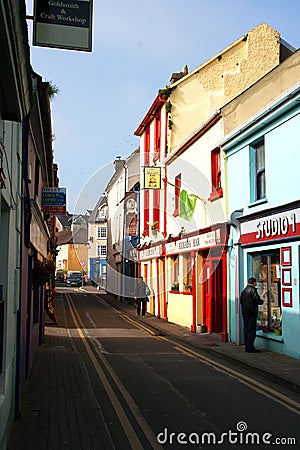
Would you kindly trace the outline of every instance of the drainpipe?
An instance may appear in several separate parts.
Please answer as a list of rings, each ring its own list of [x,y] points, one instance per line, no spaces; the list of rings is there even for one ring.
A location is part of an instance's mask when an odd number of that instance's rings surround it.
[[[234,241],[232,245],[236,247],[235,259],[235,314],[236,336],[235,340],[238,345],[242,344],[241,327],[241,323],[240,304],[239,300],[240,286],[240,281],[242,277],[243,271],[243,262],[241,257],[240,236],[240,221],[237,219],[243,215],[243,209],[235,210],[231,215],[229,220],[229,224],[234,228],[236,235],[235,243]]]
[[[197,305],[196,298],[196,271],[195,252],[193,251],[191,252],[191,256],[193,259],[194,263],[192,269],[192,284],[193,288],[192,297],[192,319],[191,332],[195,333],[196,331],[197,314],[196,303]]]

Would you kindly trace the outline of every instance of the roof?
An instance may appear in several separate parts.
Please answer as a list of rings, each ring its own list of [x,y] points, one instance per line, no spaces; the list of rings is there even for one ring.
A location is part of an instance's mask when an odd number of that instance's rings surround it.
[[[81,228],[73,234],[71,230],[70,229],[66,229],[56,234],[57,240],[57,245],[63,245],[76,243],[77,244],[82,244],[86,245],[87,241],[87,237],[88,233],[86,228]]]
[[[93,210],[90,215],[89,219],[88,220],[89,223],[97,222],[99,219],[99,209],[103,209],[101,208],[107,205],[107,197],[105,196],[100,196]]]
[[[73,234],[72,233],[70,229],[66,229],[62,231],[57,233],[56,235],[57,241],[57,245],[63,245],[72,243]]]

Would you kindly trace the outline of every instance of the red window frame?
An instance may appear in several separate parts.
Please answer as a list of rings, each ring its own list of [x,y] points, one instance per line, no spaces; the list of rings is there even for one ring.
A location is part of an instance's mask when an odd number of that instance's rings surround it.
[[[175,187],[174,196],[175,194],[174,211],[173,216],[175,216],[175,217],[179,215],[179,205],[180,199],[181,181],[181,174],[178,174],[175,178]]]
[[[144,227],[143,234],[145,235],[149,235],[149,228],[148,224],[149,220],[149,191],[148,189],[144,189]],[[150,130],[149,126],[148,126],[144,134],[144,164],[145,166],[149,166],[150,162]]]
[[[156,114],[155,119],[155,135],[154,154],[154,161],[156,161],[160,159],[161,150],[160,145],[161,147],[161,111],[160,111]]]
[[[171,259],[172,263],[171,272],[172,276],[171,283],[170,292],[180,293],[179,292],[179,255],[174,255]]]
[[[158,189],[153,191],[153,224],[157,222],[156,226],[156,230],[159,230],[160,216],[160,190]]]
[[[211,172],[212,190],[217,189],[221,187],[221,159],[220,148],[218,147],[211,151]]]
[[[150,162],[150,131],[149,127],[145,130],[144,137],[144,164],[145,166],[149,166]]]
[[[220,147],[216,147],[211,153],[211,177],[212,191],[209,200],[212,201],[218,198],[223,196],[223,191],[221,183],[222,179],[221,164],[221,154]]]
[[[191,293],[193,288],[193,257],[191,253],[186,253],[188,254],[184,254],[184,271],[185,269],[184,276],[184,291]]]

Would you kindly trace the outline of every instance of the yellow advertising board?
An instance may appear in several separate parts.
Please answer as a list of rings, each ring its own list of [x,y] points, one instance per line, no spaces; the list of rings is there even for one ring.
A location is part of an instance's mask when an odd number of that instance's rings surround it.
[[[144,167],[144,188],[147,189],[161,189],[161,168],[159,167]]]

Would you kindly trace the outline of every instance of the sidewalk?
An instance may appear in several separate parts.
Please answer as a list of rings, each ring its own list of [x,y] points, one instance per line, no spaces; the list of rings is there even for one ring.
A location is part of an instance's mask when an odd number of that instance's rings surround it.
[[[244,368],[250,368],[263,377],[280,385],[296,392],[300,394],[300,361],[282,354],[266,351],[256,354],[246,353],[243,346],[239,346],[233,343],[225,343],[221,341],[220,334],[215,333],[209,334],[205,334],[193,333],[187,328],[159,319],[153,315],[147,314],[145,318],[137,317],[135,309],[133,306],[118,300],[112,295],[103,293],[103,297],[112,305],[125,313],[133,319],[139,321],[143,321],[143,325],[162,335],[171,336],[178,341],[191,345],[199,349],[203,352],[223,358],[235,363]],[[100,294],[101,293],[91,286],[85,286],[83,290]]]
[[[62,296],[58,295],[55,303],[59,324],[55,326],[46,316],[44,344],[38,348],[34,365],[26,384],[22,400],[20,419],[15,421],[11,432],[8,450],[52,450],[65,449],[76,450],[115,449],[102,414],[101,407],[95,397],[91,383],[87,383],[87,379],[90,375],[73,338],[73,330],[68,328],[66,312]]]

